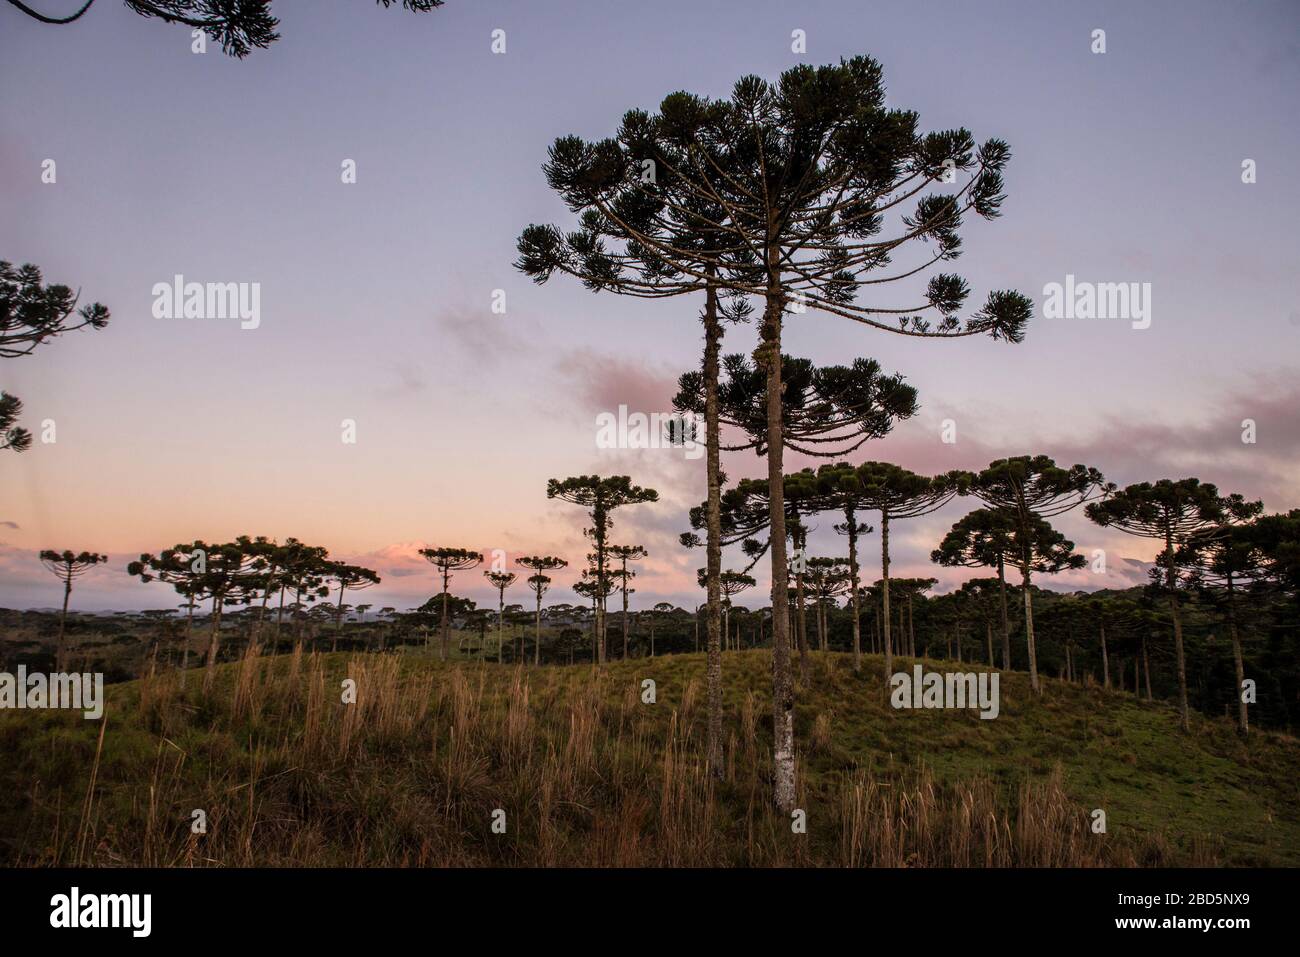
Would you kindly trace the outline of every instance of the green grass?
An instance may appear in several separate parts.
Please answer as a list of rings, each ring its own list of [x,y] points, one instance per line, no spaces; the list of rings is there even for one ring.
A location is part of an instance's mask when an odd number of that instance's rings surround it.
[[[578,704],[594,687],[591,666],[517,668],[487,663],[441,663],[420,651],[401,655],[401,708],[419,694],[430,700],[427,719],[370,718],[352,745],[338,746],[337,681],[380,656],[326,655],[319,664],[331,703],[318,730],[308,729],[302,687],[291,706],[285,657],[257,682],[260,713],[235,716],[230,705],[241,665],[222,666],[211,698],[200,694],[201,671],[188,673],[184,692],[164,682],[109,685],[104,746],[86,826],[80,824],[101,725],[64,712],[0,712],[0,792],[16,798],[0,803],[0,859],[15,863],[408,863],[428,860],[435,843],[438,862],[512,864],[571,860],[529,831],[540,782],[553,779],[566,797],[548,820],[562,849],[607,840],[616,828],[654,831],[665,752],[673,742],[693,761],[704,741],[704,655],[692,654],[609,663],[600,679],[593,760],[586,771],[563,767]],[[796,718],[801,804],[808,808],[815,862],[834,862],[835,821],[846,779],[865,771],[883,781],[904,782],[927,772],[941,788],[991,781],[1010,809],[1025,782],[1046,782],[1056,773],[1081,819],[1102,807],[1112,839],[1125,841],[1137,863],[1216,862],[1228,865],[1300,866],[1300,747],[1291,737],[1262,731],[1240,740],[1229,721],[1193,718],[1191,733],[1180,733],[1174,709],[1121,694],[1045,680],[1042,698],[1031,696],[1026,674],[1002,674],[1000,717],[981,721],[976,711],[893,710],[884,693],[883,660],[869,655],[856,675],[847,655],[811,655],[808,679],[800,682]],[[723,655],[724,709],[732,773],[716,790],[705,824],[718,832],[709,862],[778,862],[779,851],[754,851],[755,819],[772,842],[783,828],[762,808],[770,769],[770,652],[748,651]],[[188,841],[188,808],[243,822],[245,849],[195,850]],[[454,771],[447,755],[455,713],[454,672],[465,678],[475,708],[467,756]],[[498,804],[516,809],[510,845],[491,844],[474,824],[482,810]],[[506,718],[526,683],[532,723],[519,753],[507,742]],[[657,703],[645,706],[634,692],[647,677],[657,682]],[[637,860],[637,849],[601,853],[599,860]],[[927,662],[934,670],[982,670],[977,666]],[[744,741],[746,706],[753,716],[754,740]]]

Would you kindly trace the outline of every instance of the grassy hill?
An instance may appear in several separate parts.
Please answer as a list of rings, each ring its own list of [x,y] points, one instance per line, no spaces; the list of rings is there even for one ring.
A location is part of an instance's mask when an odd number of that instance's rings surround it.
[[[1047,681],[1042,699],[1032,699],[1025,674],[1002,675],[1000,717],[981,721],[975,711],[893,710],[884,698],[883,660],[868,656],[859,675],[846,655],[813,655],[798,690],[799,805],[806,813],[806,833],[792,833],[790,819],[770,812],[770,653],[749,651],[724,654],[726,779],[714,784],[702,766],[705,715],[703,655],[680,655],[611,663],[596,675],[589,666],[531,668],[433,660],[421,653],[255,657],[219,668],[209,693],[201,671],[173,672],[109,687],[104,724],[67,712],[0,711],[0,860],[10,864],[189,865],[1042,865],[1300,865],[1300,746],[1290,737],[1262,731],[1241,742],[1228,722],[1193,719],[1192,734],[1180,734],[1173,709],[1122,694]],[[1091,811],[1105,810],[1107,833],[1091,832]],[[342,703],[344,679],[355,681],[356,703]],[[642,701],[646,678],[655,681],[655,703]],[[206,834],[192,832],[196,809],[206,818]]]

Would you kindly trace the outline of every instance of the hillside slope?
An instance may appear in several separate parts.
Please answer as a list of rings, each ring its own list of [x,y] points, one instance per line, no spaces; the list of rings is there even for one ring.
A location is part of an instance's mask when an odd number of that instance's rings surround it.
[[[807,833],[770,811],[770,653],[750,650],[724,655],[726,779],[712,784],[700,763],[705,732],[703,655],[681,655],[608,664],[598,676],[589,666],[520,668],[483,663],[443,664],[419,655],[338,655],[253,658],[219,668],[211,693],[203,692],[201,670],[109,686],[105,725],[65,712],[0,711],[0,860],[13,864],[242,865],[1027,865],[1300,864],[1300,745],[1286,736],[1263,732],[1242,743],[1226,721],[1194,720],[1192,734],[1180,734],[1173,709],[1122,694],[1047,681],[1042,700],[1031,700],[1025,674],[1002,675],[1000,716],[982,721],[974,711],[894,710],[886,701],[882,660],[868,655],[858,675],[847,656],[813,654],[798,693],[799,798]],[[1105,810],[1107,833],[1093,833],[1091,811]],[[345,680],[355,681],[356,702],[344,704]],[[643,700],[645,678],[655,681],[654,703]],[[194,833],[199,810],[207,831]]]

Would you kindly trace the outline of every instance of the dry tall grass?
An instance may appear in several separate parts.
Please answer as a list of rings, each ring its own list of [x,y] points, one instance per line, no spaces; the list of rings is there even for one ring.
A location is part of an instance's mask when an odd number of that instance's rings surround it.
[[[726,777],[711,781],[702,758],[705,722],[699,683],[690,678],[675,701],[644,705],[636,680],[587,669],[503,667],[483,663],[412,667],[393,654],[262,657],[254,650],[222,671],[211,693],[179,672],[159,673],[115,690],[101,758],[92,732],[73,726],[68,754],[34,770],[30,792],[21,796],[26,834],[6,855],[12,863],[49,865],[384,866],[1097,866],[1176,861],[1165,844],[1136,846],[1090,831],[1087,811],[1068,800],[1058,775],[1009,793],[985,778],[945,785],[924,769],[885,775],[858,767],[800,779],[808,833],[792,833],[791,820],[770,811],[770,723],[761,693],[741,692],[727,712]],[[830,747],[836,715],[818,716],[801,740],[813,750]],[[195,810],[206,815],[206,834],[192,831]],[[1192,863],[1214,862],[1201,852]]]

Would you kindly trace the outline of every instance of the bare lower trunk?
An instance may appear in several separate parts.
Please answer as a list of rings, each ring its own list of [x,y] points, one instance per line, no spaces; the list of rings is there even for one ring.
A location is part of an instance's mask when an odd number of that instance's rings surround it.
[[[716,779],[721,779],[725,773],[722,742],[721,605],[720,575],[721,571],[720,434],[718,397],[719,357],[722,329],[717,317],[716,292],[711,285],[706,291],[704,362],[707,500],[706,505],[706,619],[706,693],[708,714],[706,750],[709,772]]]
[[[1235,693],[1238,709],[1238,730],[1243,735],[1249,734],[1247,705],[1244,699],[1243,687],[1245,678],[1242,648],[1235,615],[1235,599],[1232,576],[1228,576],[1228,608],[1229,628],[1233,652],[1235,677]]]
[[[204,689],[207,690],[211,685],[215,672],[215,667],[220,649],[220,630],[222,606],[221,597],[214,597],[213,619],[210,636],[210,641],[205,668]]]
[[[540,663],[540,645],[541,609],[542,595],[539,589],[537,593],[536,603],[535,634],[534,665],[539,667]]]
[[[1167,555],[1169,559],[1166,574],[1166,579],[1174,628],[1175,650],[1179,695],[1180,723],[1183,731],[1189,730],[1189,714],[1186,671],[1181,614],[1177,594],[1176,571],[1173,560],[1173,548],[1171,532],[1166,534]]]
[[[66,619],[71,589],[71,577],[65,580],[65,586],[58,635],[56,645],[56,671],[62,673],[65,666],[64,642]]]
[[[448,571],[444,570],[443,577],[442,610],[440,626],[440,659],[446,661],[449,655],[449,597],[448,593],[449,575]]]
[[[881,511],[882,575],[882,610],[881,614],[885,661],[885,682],[888,689],[893,671],[893,651],[891,630],[889,566],[889,520],[887,510]]]
[[[767,436],[773,625],[773,801],[782,813],[790,813],[795,806],[794,697],[788,608],[789,604],[783,469],[781,321],[784,303],[774,272],[776,265],[776,249],[768,249],[769,284],[760,350],[766,368]]]
[[[1002,647],[1003,671],[1011,671],[1011,650],[1007,593],[1005,574],[1005,564],[1000,555],[997,567],[998,573],[1002,636]]]
[[[856,513],[850,508],[846,513],[847,521],[851,585],[852,625],[852,634],[854,663],[854,672],[860,671],[861,663],[859,573],[857,558],[857,546]]]
[[[1110,684],[1110,675],[1106,637],[1104,623],[1100,627],[1100,642],[1102,654],[1103,672],[1103,687],[1109,690]]]
[[[986,619],[986,633],[988,660],[990,668],[995,667],[993,642],[992,631],[992,622]]]
[[[1141,643],[1141,650],[1142,664],[1145,681],[1146,696],[1148,701],[1153,701],[1150,676],[1149,661],[1146,639],[1143,637]]]
[[[1029,661],[1031,688],[1035,695],[1041,694],[1037,665],[1035,640],[1033,626],[1032,598],[1030,588],[1030,573],[1029,564],[1027,560],[1022,563],[1021,569],[1022,575],[1022,586],[1024,593],[1024,604],[1027,648]]]

